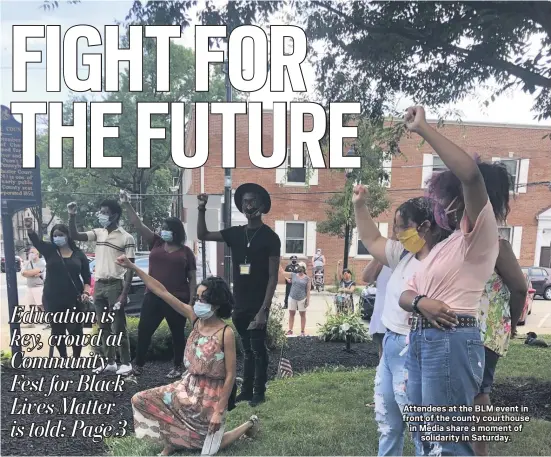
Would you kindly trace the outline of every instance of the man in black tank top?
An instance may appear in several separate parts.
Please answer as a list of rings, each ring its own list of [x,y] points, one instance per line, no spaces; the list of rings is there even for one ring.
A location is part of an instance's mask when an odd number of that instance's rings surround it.
[[[251,406],[255,406],[265,401],[268,363],[268,353],[266,345],[266,332],[268,316],[272,301],[277,285],[280,260],[281,242],[278,235],[268,226],[262,222],[262,214],[267,214],[271,206],[271,200],[267,190],[256,184],[248,183],[240,186],[236,191],[234,197],[235,204],[239,211],[246,215],[248,222],[246,226],[236,226],[217,232],[209,232],[206,227],[205,216],[205,207],[208,197],[203,194],[198,196],[199,203],[198,236],[200,240],[224,242],[231,248],[233,270],[233,293],[235,300],[232,318],[235,327],[241,338],[245,357],[242,389],[235,402],[249,401]]]

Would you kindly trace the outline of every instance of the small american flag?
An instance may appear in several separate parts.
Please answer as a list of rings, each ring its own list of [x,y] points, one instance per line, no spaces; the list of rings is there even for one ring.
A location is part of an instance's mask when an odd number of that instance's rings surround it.
[[[280,360],[278,373],[281,378],[289,377],[293,377],[293,372],[291,364],[289,360],[281,357]]]

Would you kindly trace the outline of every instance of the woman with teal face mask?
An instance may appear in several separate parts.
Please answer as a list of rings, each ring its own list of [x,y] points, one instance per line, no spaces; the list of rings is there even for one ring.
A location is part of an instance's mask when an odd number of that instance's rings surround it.
[[[126,211],[129,221],[137,230],[150,249],[149,262],[149,274],[163,284],[169,292],[185,303],[189,302],[191,298],[191,291],[195,291],[196,283],[196,259],[191,249],[184,244],[186,240],[186,234],[182,221],[174,217],[167,218],[163,223],[159,233],[154,233],[138,216],[129,201],[128,196],[124,193],[121,197],[121,205]],[[138,340],[135,360],[133,364],[133,374],[140,375],[143,371],[147,352],[151,342],[152,336],[161,323],[165,318],[171,331],[173,343],[173,369],[166,375],[170,379],[176,379],[180,377],[183,371],[183,358],[186,342],[184,331],[186,324],[186,318],[149,290],[146,291],[140,312],[140,319],[138,327]]]
[[[387,286],[381,320],[387,330],[383,339],[383,350],[376,376],[374,394],[374,406],[380,434],[378,455],[402,455],[406,424],[403,420],[404,407],[407,403],[406,386],[407,373],[405,368],[407,340],[410,330],[409,320],[412,315],[399,307],[399,298],[408,281],[418,270],[422,260],[427,256],[434,245],[447,237],[450,233],[440,228],[435,221],[432,202],[427,198],[422,197],[410,199],[399,206],[395,213],[394,222],[394,229],[397,241],[384,238],[370,215],[367,205],[368,190],[363,186],[355,186],[353,198],[358,236],[375,259],[392,270]]]
[[[89,262],[85,254],[76,245],[70,236],[68,227],[62,224],[58,224],[53,227],[50,234],[51,243],[43,241],[33,229],[32,218],[25,218],[25,224],[29,239],[37,250],[42,254],[46,262],[46,274],[44,282],[44,300],[47,304],[47,312],[59,313],[83,311],[82,304],[90,300],[90,292],[91,276]],[[53,338],[52,343],[56,345],[61,357],[67,357],[67,350],[65,342],[61,337],[68,333],[74,336],[81,336],[83,332],[83,324],[76,324],[56,323],[52,322],[51,326]],[[79,359],[82,347],[78,344],[74,344],[72,354],[74,359]]]
[[[144,282],[149,291],[156,295],[180,314],[191,321],[193,329],[188,338],[184,357],[186,371],[180,379],[172,384],[140,392],[132,397],[136,438],[153,438],[162,443],[164,448],[160,455],[168,455],[177,450],[193,450],[202,449],[207,434],[215,432],[223,427],[226,411],[232,408],[235,399],[236,355],[235,332],[222,320],[230,317],[234,303],[232,294],[226,282],[220,277],[208,277],[198,286],[192,306],[181,301],[167,290],[163,284],[144,272],[122,255],[117,261],[120,265],[133,270]],[[232,431],[224,433],[220,446],[222,450],[245,435],[253,437],[259,429],[259,419],[252,415],[249,420]]]

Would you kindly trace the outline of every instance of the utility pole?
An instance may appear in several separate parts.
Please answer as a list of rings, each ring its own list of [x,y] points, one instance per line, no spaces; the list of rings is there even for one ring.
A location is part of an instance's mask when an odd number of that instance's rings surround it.
[[[224,229],[231,228],[232,189],[232,170],[229,168],[224,168],[224,204],[223,211],[224,215],[223,219],[224,223]],[[228,245],[224,243],[224,278],[230,285],[232,280],[231,275],[232,270],[231,261],[231,252]],[[228,50],[226,51],[225,68],[226,102],[232,102],[232,89],[229,77],[229,69]]]

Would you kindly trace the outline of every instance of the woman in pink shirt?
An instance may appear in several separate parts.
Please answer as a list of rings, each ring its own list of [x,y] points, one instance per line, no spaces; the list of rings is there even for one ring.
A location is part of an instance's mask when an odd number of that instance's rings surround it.
[[[412,408],[409,412],[415,416],[438,414],[416,409],[431,406],[445,407],[444,416],[461,416],[452,421],[429,422],[431,425],[444,426],[439,433],[431,432],[432,440],[421,441],[418,422],[410,423],[419,430],[413,434],[421,443],[424,455],[474,455],[471,443],[460,438],[468,433],[462,430],[450,432],[444,428],[449,425],[470,427],[472,423],[460,419],[471,414],[459,410],[460,406],[472,406],[481,384],[484,368],[484,349],[477,317],[483,290],[494,270],[499,249],[497,224],[482,172],[472,157],[432,128],[426,121],[423,107],[408,108],[404,121],[409,130],[417,133],[427,141],[461,183],[456,194],[447,194],[445,199],[435,202],[435,217],[440,226],[454,230],[451,236],[435,246],[423,261],[421,267],[408,283],[406,290],[400,296],[400,306],[413,314],[406,365],[408,372],[407,396]],[[503,186],[503,192],[509,192],[508,186]]]

